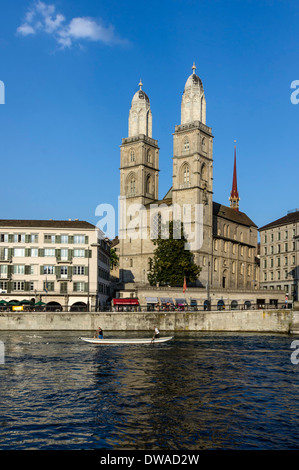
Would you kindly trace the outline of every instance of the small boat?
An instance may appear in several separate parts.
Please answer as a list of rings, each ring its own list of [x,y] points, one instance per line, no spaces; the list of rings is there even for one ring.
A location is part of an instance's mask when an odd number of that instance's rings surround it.
[[[161,343],[169,341],[174,337],[172,336],[168,336],[170,337],[148,338],[105,338],[101,339],[99,338],[95,338],[81,337],[80,339],[86,342],[103,345],[120,344],[150,344]]]

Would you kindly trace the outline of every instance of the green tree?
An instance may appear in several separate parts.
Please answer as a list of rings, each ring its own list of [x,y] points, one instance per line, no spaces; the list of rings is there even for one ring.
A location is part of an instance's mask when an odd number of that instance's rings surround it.
[[[154,251],[154,257],[149,259],[149,268],[148,279],[151,285],[156,285],[158,282],[160,285],[183,286],[184,281],[184,277],[186,277],[186,282],[195,282],[200,274],[201,268],[194,263],[192,254],[189,250],[185,250],[186,239],[183,232],[183,227],[181,223],[181,238],[179,239],[173,238],[173,222],[169,222],[169,237],[165,238],[162,238],[161,233],[153,242],[156,247]],[[165,225],[162,232],[168,229]]]
[[[117,254],[115,249],[113,248],[111,248],[110,253],[110,268],[113,269],[119,265],[119,258]]]

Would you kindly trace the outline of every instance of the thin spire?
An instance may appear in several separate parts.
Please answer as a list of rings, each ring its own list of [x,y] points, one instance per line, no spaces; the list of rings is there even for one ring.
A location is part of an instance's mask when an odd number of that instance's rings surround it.
[[[238,191],[237,186],[237,178],[236,159],[236,141],[235,139],[234,152],[234,163],[233,178],[232,189],[229,200],[230,200],[230,207],[238,211],[239,209],[239,200],[240,200]]]
[[[193,69],[193,74],[195,74],[196,69],[195,62],[193,62],[192,71]]]
[[[141,77],[140,80],[139,85],[141,91],[142,89],[143,83],[142,82]]]

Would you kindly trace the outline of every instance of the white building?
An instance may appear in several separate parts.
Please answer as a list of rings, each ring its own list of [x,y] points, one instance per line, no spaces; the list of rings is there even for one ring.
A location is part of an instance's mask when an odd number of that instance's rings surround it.
[[[260,228],[260,284],[262,288],[269,290],[279,289],[285,292],[287,301],[298,300],[299,256],[299,212],[297,208],[295,211],[290,211],[287,215]]]
[[[40,301],[42,309],[62,311],[89,310],[94,311],[105,305],[110,293],[110,242],[106,239],[98,238],[98,229],[88,222],[76,220],[67,221],[45,220],[0,220],[0,300],[4,301],[1,308],[5,307],[5,302],[21,302],[27,308],[33,308],[32,305]]]

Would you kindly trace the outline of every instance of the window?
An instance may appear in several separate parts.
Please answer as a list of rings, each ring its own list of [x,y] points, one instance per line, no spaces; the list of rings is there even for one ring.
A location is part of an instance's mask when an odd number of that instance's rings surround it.
[[[37,243],[38,241],[38,234],[32,234],[31,233],[30,238],[31,243]]]
[[[49,292],[53,292],[54,290],[54,282],[52,281],[44,281],[43,284],[43,290],[48,290]]]
[[[16,291],[24,291],[24,281],[14,281],[13,284],[13,290]]]
[[[66,266],[61,266],[60,269],[61,278],[67,278],[68,271],[68,267]]]
[[[133,267],[133,260],[134,259],[130,258],[130,267]]]
[[[62,294],[66,294],[68,290],[68,283],[66,282],[61,282],[60,285],[60,293]]]
[[[85,250],[83,249],[74,249],[73,255],[75,256],[73,257],[85,257]]]
[[[74,282],[73,286],[73,290],[76,292],[84,292],[85,290],[85,283],[83,282]]]
[[[74,275],[84,275],[85,271],[85,267],[83,266],[75,266],[74,265],[73,270]]]
[[[74,244],[84,244],[85,242],[85,235],[75,235],[74,238]]]
[[[7,243],[8,241],[8,234],[0,234],[0,242],[4,242]]]
[[[184,141],[184,151],[189,151],[190,149],[189,139],[188,141],[187,137]]]
[[[131,195],[135,195],[136,188],[136,184],[135,177],[132,177],[130,181],[130,193]]]
[[[25,272],[25,266],[23,265],[14,265],[13,268],[13,274],[24,274]]]
[[[6,265],[0,265],[0,276],[3,277],[7,277],[8,270],[8,266]]]
[[[38,257],[38,249],[36,248],[31,248],[30,255],[31,253],[31,257]]]
[[[20,242],[24,243],[25,241],[25,234],[14,234],[13,237],[13,241],[16,242],[20,243]]]
[[[68,258],[68,249],[61,249],[61,260],[67,260]]]
[[[152,162],[152,155],[150,150],[148,150],[147,155],[147,162],[150,163]]]
[[[7,290],[7,281],[0,281],[0,289],[3,290]]]
[[[51,265],[45,265],[43,268],[43,273],[46,274],[55,274],[55,267]]]
[[[44,251],[44,256],[47,257],[47,256],[50,257],[55,257],[55,249],[53,248],[54,249],[45,248]]]
[[[130,161],[133,162],[135,161],[135,152],[132,150],[131,149],[130,156]]]
[[[189,173],[189,166],[186,165],[184,168],[183,177],[183,182],[185,183],[189,183],[190,174]]]
[[[45,234],[44,237],[44,242],[47,243],[55,243],[55,235],[53,235]]]
[[[66,244],[64,243],[68,243],[68,237],[69,239],[68,235],[61,235],[61,243]]]
[[[14,251],[14,256],[17,257],[24,257],[25,255],[25,250],[24,248],[20,248],[20,249],[15,248]]]

